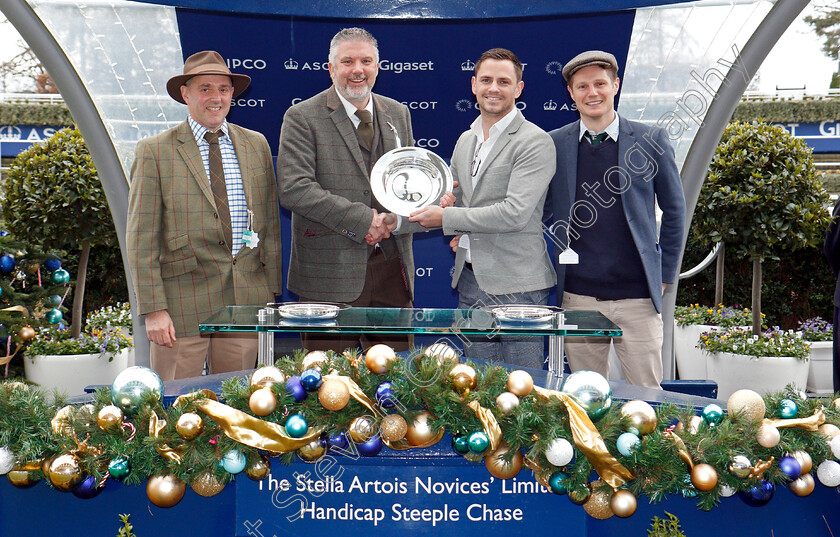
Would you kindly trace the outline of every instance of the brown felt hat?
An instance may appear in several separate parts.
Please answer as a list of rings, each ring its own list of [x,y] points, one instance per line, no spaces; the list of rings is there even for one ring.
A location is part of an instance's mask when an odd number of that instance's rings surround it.
[[[221,55],[215,51],[201,51],[188,57],[184,65],[184,73],[170,78],[166,86],[168,92],[171,97],[182,104],[186,104],[181,94],[180,87],[193,77],[201,75],[224,75],[230,77],[234,88],[233,97],[237,97],[249,86],[251,79],[246,75],[231,73]]]
[[[569,84],[572,77],[578,70],[591,65],[598,65],[605,68],[614,70],[617,74],[618,69],[617,62],[613,54],[596,50],[590,50],[577,55],[564,65],[562,70],[562,74],[567,84]]]

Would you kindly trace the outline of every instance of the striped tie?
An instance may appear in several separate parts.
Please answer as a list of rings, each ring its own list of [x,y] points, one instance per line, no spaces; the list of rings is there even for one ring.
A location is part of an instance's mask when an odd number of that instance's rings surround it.
[[[207,131],[204,137],[209,144],[209,164],[211,188],[216,206],[217,211],[216,216],[220,219],[224,234],[226,243],[232,250],[232,233],[231,222],[221,151],[219,143],[219,134]]]

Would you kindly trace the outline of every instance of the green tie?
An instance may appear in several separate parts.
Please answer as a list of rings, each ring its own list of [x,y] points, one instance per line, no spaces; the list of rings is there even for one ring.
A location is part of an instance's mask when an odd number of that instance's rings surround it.
[[[209,145],[209,165],[211,188],[216,206],[216,212],[222,226],[227,246],[232,249],[232,238],[231,219],[229,209],[222,158],[219,142],[219,132],[214,133],[207,130],[204,136]]]
[[[355,113],[357,117],[361,120],[357,129],[358,133],[367,144],[368,148],[372,148],[373,142],[374,132],[371,113],[367,110],[357,110]]]
[[[607,132],[602,132],[597,134],[593,136],[590,131],[585,131],[584,136],[590,141],[591,145],[595,146],[599,144],[605,140],[608,136]]]

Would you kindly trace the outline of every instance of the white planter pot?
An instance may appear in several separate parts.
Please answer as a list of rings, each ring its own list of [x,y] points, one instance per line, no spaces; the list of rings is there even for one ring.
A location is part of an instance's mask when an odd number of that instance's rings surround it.
[[[717,328],[711,325],[696,325],[678,326],[675,322],[674,333],[674,346],[678,375],[681,380],[703,380],[708,379],[706,360],[706,354],[696,347],[701,333]]]
[[[800,389],[804,389],[808,380],[809,362],[791,357],[759,357],[723,352],[707,354],[707,371],[710,379],[718,383],[718,399],[727,400],[731,394],[740,389],[751,389],[761,394],[781,391],[790,383]]]
[[[84,388],[90,385],[111,385],[117,374],[128,367],[129,349],[125,349],[113,356],[113,360],[109,361],[110,353],[100,354],[62,355],[40,355],[33,357],[24,357],[25,377],[29,380],[48,390],[56,389],[61,392],[70,396],[80,395],[84,393]]]
[[[809,370],[807,384],[807,391],[818,394],[829,394],[834,393],[833,378],[834,374],[833,369],[833,345],[832,341],[819,341],[810,343],[810,347],[811,351],[809,363]]]

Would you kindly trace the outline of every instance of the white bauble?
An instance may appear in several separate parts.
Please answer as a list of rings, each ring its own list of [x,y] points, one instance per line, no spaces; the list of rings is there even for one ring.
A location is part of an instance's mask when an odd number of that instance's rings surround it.
[[[567,466],[574,456],[574,449],[570,442],[563,438],[558,438],[551,441],[545,452],[546,457],[551,464],[560,467]]]

